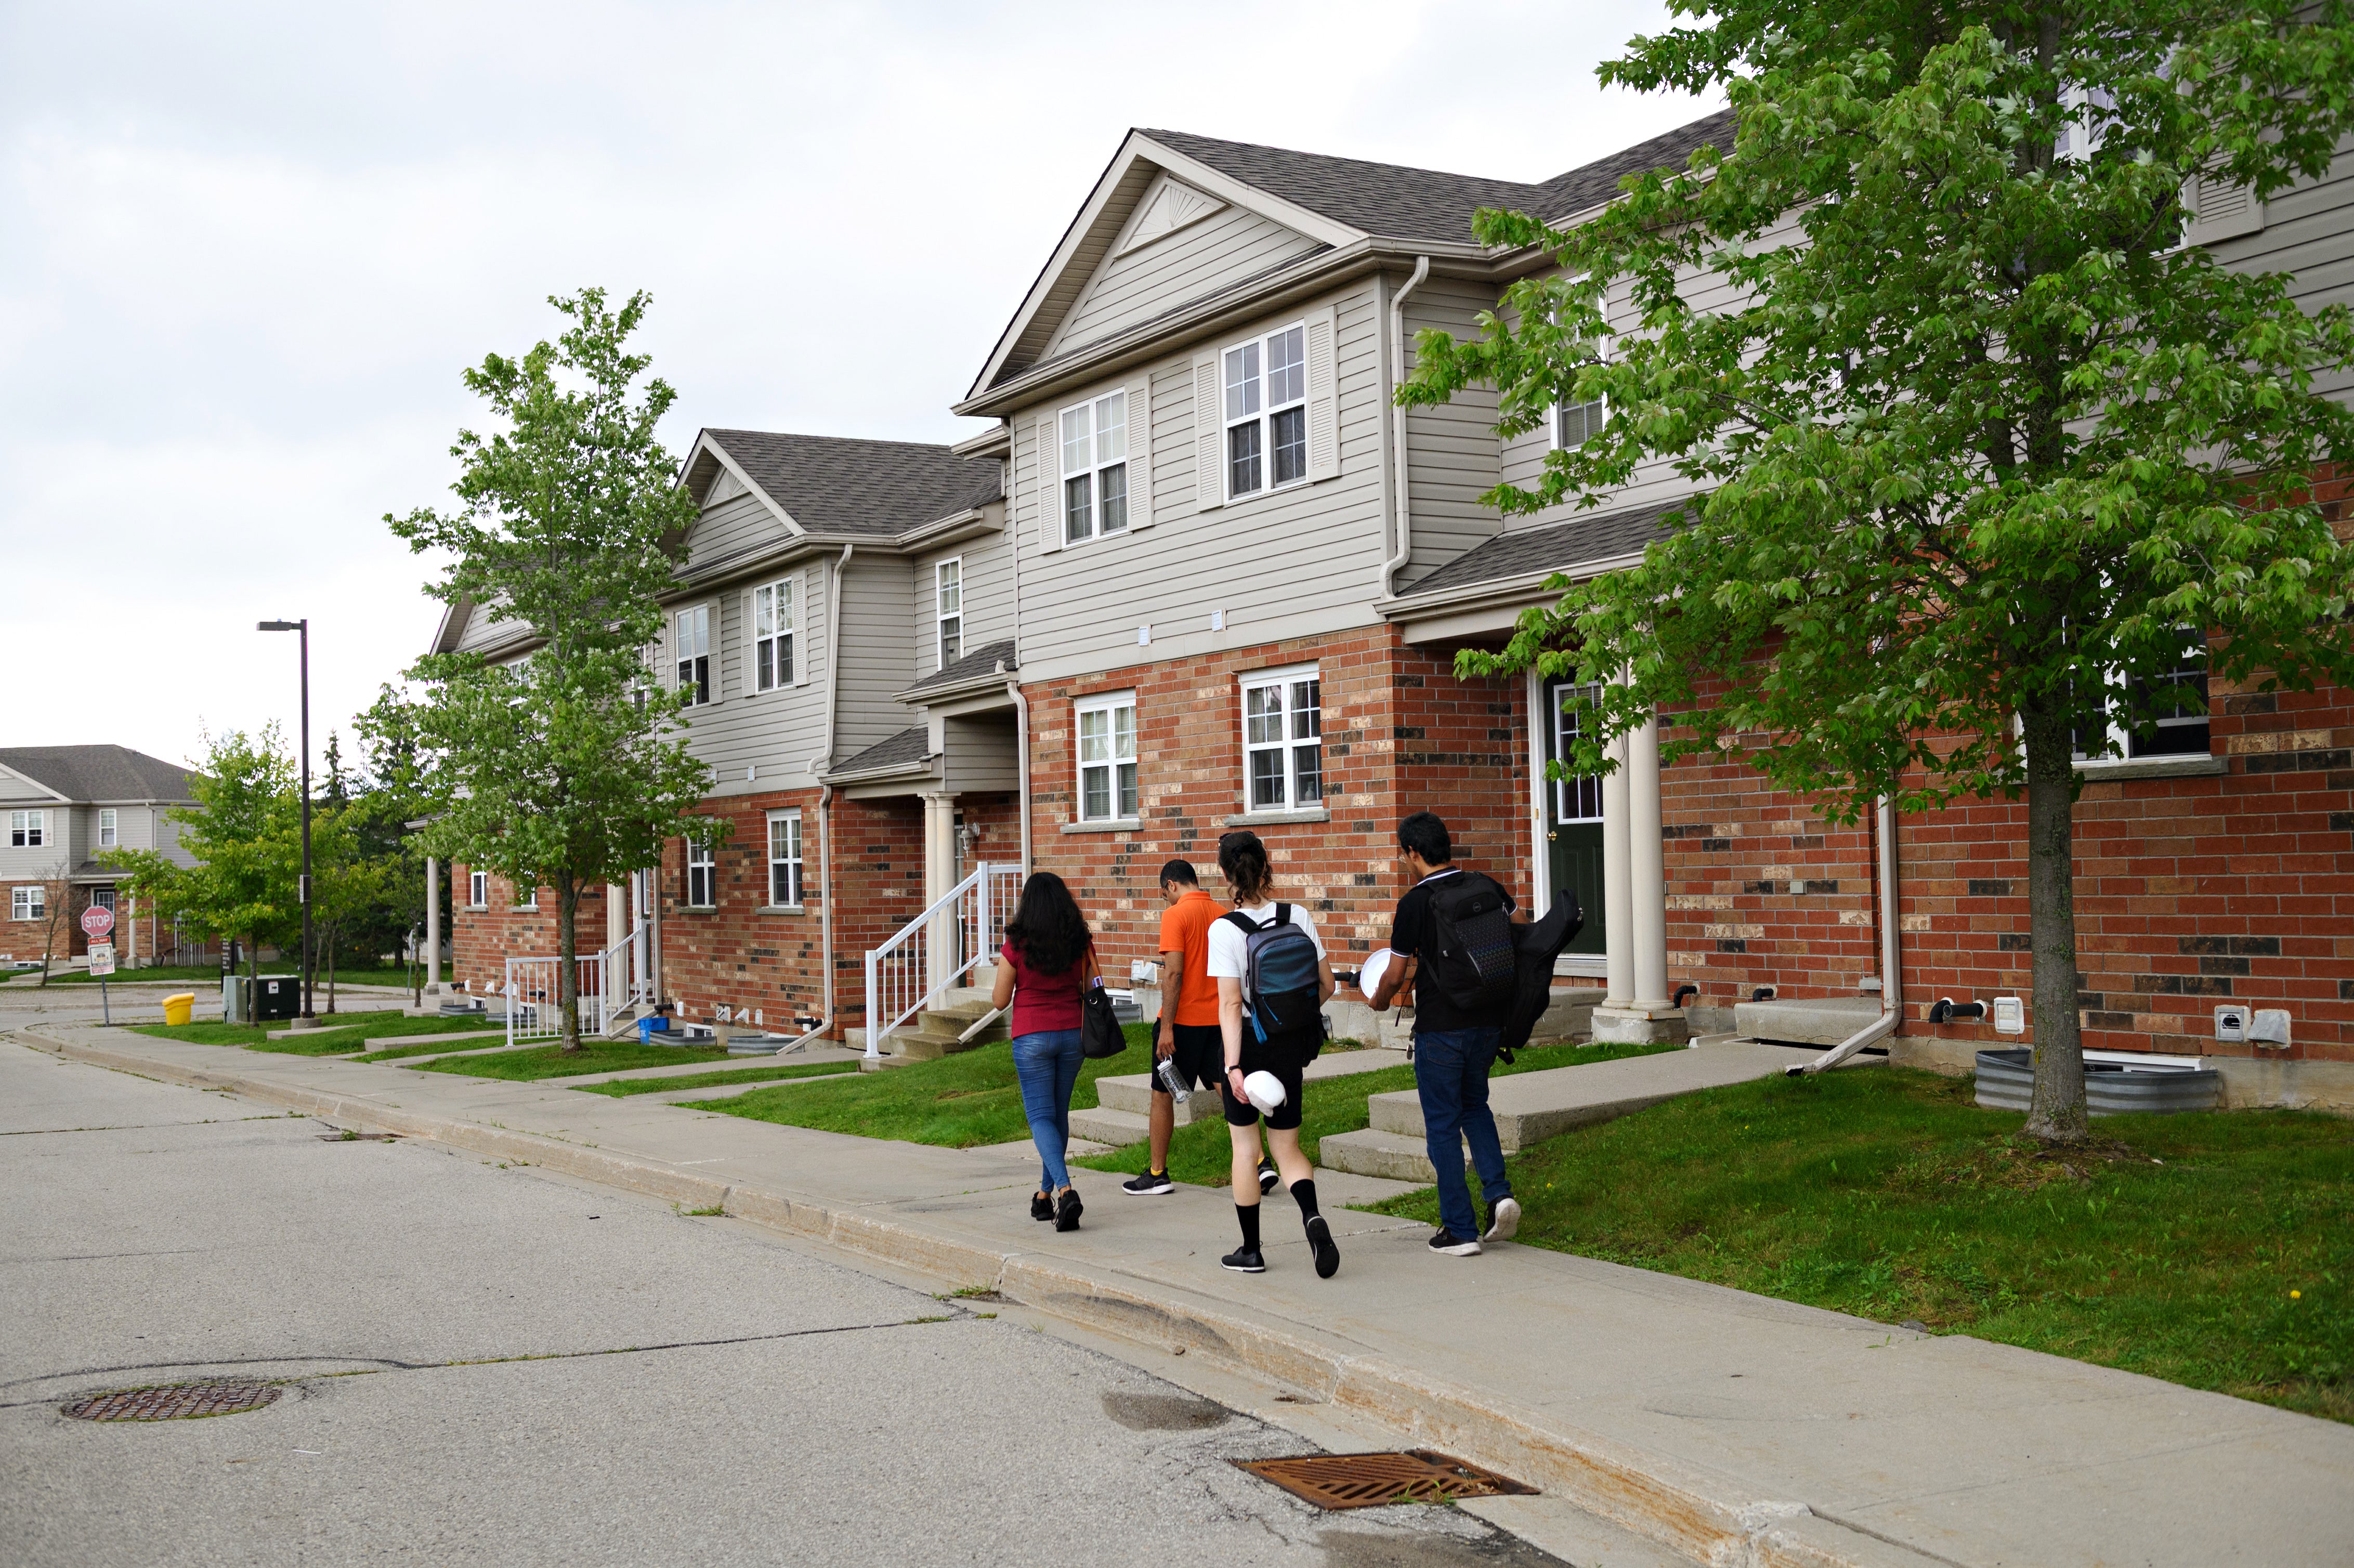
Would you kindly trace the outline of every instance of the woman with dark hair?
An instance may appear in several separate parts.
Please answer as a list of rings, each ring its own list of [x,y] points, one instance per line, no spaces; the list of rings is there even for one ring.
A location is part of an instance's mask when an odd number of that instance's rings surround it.
[[[1099,969],[1085,917],[1061,877],[1041,871],[1026,878],[996,967],[991,1004],[1002,1010],[1011,1005],[1012,1046],[1026,1118],[1042,1160],[1042,1183],[1030,1206],[1034,1220],[1053,1221],[1058,1232],[1075,1230],[1084,1208],[1066,1170],[1070,1102],[1084,1060],[1081,1044],[1082,988],[1099,980]]]

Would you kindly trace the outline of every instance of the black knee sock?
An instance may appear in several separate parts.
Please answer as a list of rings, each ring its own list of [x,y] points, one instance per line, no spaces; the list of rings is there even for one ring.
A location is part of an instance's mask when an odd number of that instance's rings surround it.
[[[1304,1179],[1292,1184],[1289,1190],[1300,1208],[1303,1223],[1319,1215],[1318,1201],[1313,1179]]]
[[[1236,1205],[1236,1211],[1242,1236],[1243,1250],[1257,1251],[1260,1248],[1259,1223],[1260,1212],[1257,1205],[1247,1206]]]

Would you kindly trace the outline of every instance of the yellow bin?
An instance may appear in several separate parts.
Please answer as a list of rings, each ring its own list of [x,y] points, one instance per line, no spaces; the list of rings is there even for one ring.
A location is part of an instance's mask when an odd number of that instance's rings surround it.
[[[184,1025],[190,1022],[195,998],[195,994],[183,992],[166,997],[164,1001],[164,1021],[167,1025]]]

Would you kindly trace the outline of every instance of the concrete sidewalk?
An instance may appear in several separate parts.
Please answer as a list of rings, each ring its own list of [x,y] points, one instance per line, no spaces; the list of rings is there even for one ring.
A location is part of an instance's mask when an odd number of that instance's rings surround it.
[[[1410,1431],[1414,1440],[1505,1470],[1700,1563],[1825,1565],[2341,1563],[2354,1559],[2354,1428],[1960,1336],[1935,1337],[1569,1255],[1507,1245],[1472,1260],[1432,1256],[1422,1226],[1342,1210],[1331,1214],[1344,1262],[1336,1280],[1319,1281],[1281,1197],[1267,1206],[1270,1273],[1243,1277],[1218,1269],[1234,1228],[1225,1192],[1194,1188],[1159,1201],[1122,1198],[1117,1176],[1076,1172],[1088,1208],[1082,1230],[1061,1235],[1027,1219],[1028,1169],[1001,1155],[855,1139],[631,1100],[331,1060],[281,1057],[74,1026],[37,1025],[17,1038],[66,1054],[564,1171],[811,1235],[959,1284],[990,1284],[1032,1308],[1180,1352],[1229,1359]]]

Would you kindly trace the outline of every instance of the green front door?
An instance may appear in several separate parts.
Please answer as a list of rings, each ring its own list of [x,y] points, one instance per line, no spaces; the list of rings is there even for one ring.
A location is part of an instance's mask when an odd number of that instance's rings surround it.
[[[1597,955],[1605,953],[1602,786],[1598,777],[1545,781],[1546,818],[1552,889],[1573,891],[1585,916],[1581,929],[1564,950],[1569,954]],[[1548,763],[1565,756],[1576,735],[1576,715],[1564,710],[1564,699],[1577,689],[1572,683],[1553,683],[1545,687],[1547,716],[1543,728]]]

